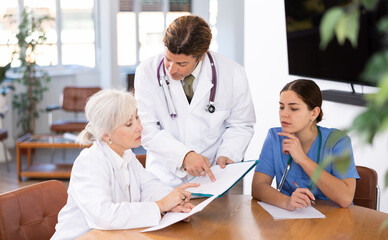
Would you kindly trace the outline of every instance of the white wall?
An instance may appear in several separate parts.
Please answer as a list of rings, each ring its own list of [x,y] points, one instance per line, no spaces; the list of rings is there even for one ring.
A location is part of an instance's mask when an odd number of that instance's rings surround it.
[[[244,65],[244,17],[244,1],[228,0],[218,0],[218,14],[216,28],[217,26],[217,34],[216,39],[218,46],[218,52],[236,61],[242,65]]]
[[[288,75],[286,33],[284,11],[284,1],[245,0],[245,38],[245,67],[249,80],[257,117],[256,131],[246,153],[246,159],[257,159],[261,151],[261,147],[266,136],[268,129],[271,127],[279,126],[278,113],[278,98],[280,89],[288,82],[298,77]],[[361,143],[357,136],[351,135],[356,165],[362,165],[375,169],[379,176],[379,185],[382,190],[380,210],[384,212],[388,212],[388,189],[383,190],[385,172],[388,171],[388,148],[386,147],[388,142],[388,131],[375,139],[373,147]],[[355,106],[324,101],[323,105],[324,119],[321,123],[323,126],[339,128],[348,127],[351,123],[355,116],[361,112],[364,108]],[[317,83],[322,89],[336,89],[349,91],[350,89],[348,85],[328,81],[318,80]],[[250,194],[253,172],[244,179],[244,194]],[[376,90],[372,88],[364,88],[366,92]]]

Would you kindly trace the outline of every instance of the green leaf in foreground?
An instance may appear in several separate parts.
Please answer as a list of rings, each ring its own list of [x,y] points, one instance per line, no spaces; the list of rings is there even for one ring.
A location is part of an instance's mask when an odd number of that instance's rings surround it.
[[[380,227],[379,231],[381,231],[388,226],[388,218],[384,220]]]
[[[323,50],[325,49],[334,36],[334,30],[336,27],[339,20],[343,14],[343,11],[341,7],[336,7],[329,9],[323,17],[320,26],[320,37],[321,35],[320,49]]]
[[[379,0],[361,0],[362,4],[364,5],[366,9],[371,10],[373,10],[375,7],[378,1]]]

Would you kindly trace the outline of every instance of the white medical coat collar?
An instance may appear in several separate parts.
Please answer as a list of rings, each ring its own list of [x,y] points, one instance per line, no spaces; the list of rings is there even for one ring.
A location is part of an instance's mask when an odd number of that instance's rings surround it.
[[[112,163],[114,168],[120,169],[125,167],[126,168],[131,161],[130,154],[132,153],[131,149],[125,151],[123,157],[121,157],[103,141],[97,141],[97,142],[101,147],[101,148],[104,152],[111,160]]]

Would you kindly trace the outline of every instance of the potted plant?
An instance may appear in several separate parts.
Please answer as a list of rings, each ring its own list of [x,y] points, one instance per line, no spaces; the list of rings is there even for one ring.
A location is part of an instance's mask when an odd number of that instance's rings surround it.
[[[377,133],[386,131],[388,128],[388,14],[377,23],[376,29],[381,33],[383,48],[377,52],[369,59],[361,76],[364,80],[377,83],[378,89],[377,93],[366,95],[367,106],[363,112],[355,118],[351,127],[344,131],[354,131],[371,145]],[[326,12],[323,18],[320,26],[321,42],[321,48],[324,49],[327,45],[335,36],[340,44],[344,44],[346,39],[350,41],[354,47],[357,45],[357,40],[359,28],[359,21],[360,13],[364,8],[367,11],[376,8],[380,1],[378,0],[355,0],[350,4],[343,7],[335,7]],[[385,173],[385,187],[388,187],[388,172]],[[388,219],[386,219],[380,228],[388,227]],[[335,162],[337,159],[333,159]]]
[[[18,117],[17,125],[22,127],[22,134],[29,133],[33,134],[35,131],[35,123],[37,118],[39,118],[39,113],[43,111],[43,109],[38,108],[38,103],[42,101],[44,92],[48,90],[47,84],[50,80],[48,73],[37,65],[36,60],[37,53],[36,48],[47,40],[43,22],[52,20],[49,16],[35,17],[33,13],[28,10],[24,10],[21,17],[21,21],[18,27],[18,33],[16,34],[17,46],[12,56],[20,61],[20,66],[17,70],[19,77],[14,81],[22,86],[14,95],[12,103],[14,109],[16,109]]]
[[[7,109],[7,92],[10,90],[14,90],[14,87],[11,81],[5,81],[6,79],[6,72],[10,69],[11,63],[8,63],[7,65],[0,67],[0,117],[4,118],[5,117],[5,113]]]

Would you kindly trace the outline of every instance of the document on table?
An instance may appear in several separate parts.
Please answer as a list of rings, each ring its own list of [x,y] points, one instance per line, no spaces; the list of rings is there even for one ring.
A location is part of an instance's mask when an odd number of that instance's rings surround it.
[[[211,169],[217,181],[212,182],[208,176],[201,176],[192,178],[189,182],[194,183],[199,183],[201,186],[190,188],[185,189],[190,192],[194,195],[205,196],[214,196],[212,195],[221,196],[226,192],[232,187],[252,169],[259,161],[248,161],[240,162],[229,164],[223,169],[218,165],[211,166]]]
[[[207,199],[196,206],[188,213],[174,212],[170,212],[166,213],[157,226],[151,227],[141,231],[142,232],[148,232],[158,230],[164,228],[182,220],[183,220],[192,215],[202,210],[212,201],[218,196],[214,196]]]
[[[297,219],[318,218],[325,218],[325,215],[324,215],[310,205],[309,207],[301,209],[297,209],[293,211],[286,210],[273,205],[258,201],[258,204],[262,206],[267,212],[271,214],[274,219]]]

